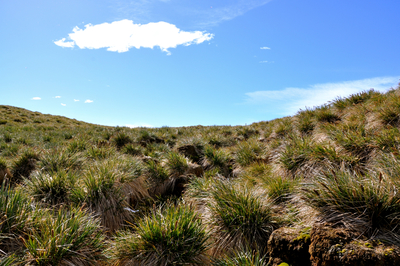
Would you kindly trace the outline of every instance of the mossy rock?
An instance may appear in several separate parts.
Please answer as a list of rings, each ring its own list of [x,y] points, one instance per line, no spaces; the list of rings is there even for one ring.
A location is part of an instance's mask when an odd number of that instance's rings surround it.
[[[284,227],[276,230],[272,233],[269,239],[268,244],[268,254],[270,258],[268,265],[277,266],[283,265],[298,266],[304,266],[311,265],[310,260],[310,255],[308,251],[310,243],[310,233],[309,235],[310,228],[290,228]]]
[[[356,234],[343,228],[332,228],[328,226],[317,226],[312,229],[311,236],[310,252],[312,265],[325,266],[334,266],[338,265],[349,266],[373,266],[396,265],[400,265],[400,247],[394,246],[386,245],[379,241],[370,241],[366,239],[361,239],[353,240],[358,237]]]

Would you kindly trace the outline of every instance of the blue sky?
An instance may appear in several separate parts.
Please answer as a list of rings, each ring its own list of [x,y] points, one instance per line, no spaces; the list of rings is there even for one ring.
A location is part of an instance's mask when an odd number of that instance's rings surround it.
[[[16,106],[48,114],[61,115],[96,124],[116,126],[148,126],[241,125],[295,114],[301,108],[322,104],[339,96],[344,96],[372,88],[383,91],[396,86],[400,80],[400,15],[400,1],[396,0],[302,0],[201,0],[146,0],[124,1],[29,0],[0,1],[0,50],[0,104]]]

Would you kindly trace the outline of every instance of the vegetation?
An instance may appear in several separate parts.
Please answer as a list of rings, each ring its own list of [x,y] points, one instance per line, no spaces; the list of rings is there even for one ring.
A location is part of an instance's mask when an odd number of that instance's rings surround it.
[[[118,233],[115,239],[115,243],[110,250],[118,265],[130,265],[134,264],[147,265],[203,265],[207,263],[208,259],[204,252],[208,249],[208,235],[201,220],[192,208],[183,203],[176,205],[162,206],[152,211],[151,214],[141,219],[133,228],[134,232],[122,231]]]
[[[400,246],[400,231],[398,225],[400,214],[400,88],[383,93],[369,90],[343,98],[338,98],[322,106],[301,110],[294,116],[240,126],[133,128],[100,126],[58,116],[47,115],[9,106],[0,106],[0,265],[268,265],[268,239],[275,229],[284,226],[303,228],[318,222],[345,228],[356,236]]]

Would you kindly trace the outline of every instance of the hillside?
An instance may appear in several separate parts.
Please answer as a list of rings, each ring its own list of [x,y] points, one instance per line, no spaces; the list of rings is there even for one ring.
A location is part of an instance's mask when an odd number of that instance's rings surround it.
[[[395,265],[400,263],[400,195],[398,191],[400,187],[400,87],[384,94],[371,90],[343,98],[334,99],[329,104],[299,111],[295,116],[260,122],[245,126],[210,126],[144,128],[106,127],[57,116],[47,115],[9,106],[0,106],[0,180],[2,184],[0,192],[0,265],[282,265]]]

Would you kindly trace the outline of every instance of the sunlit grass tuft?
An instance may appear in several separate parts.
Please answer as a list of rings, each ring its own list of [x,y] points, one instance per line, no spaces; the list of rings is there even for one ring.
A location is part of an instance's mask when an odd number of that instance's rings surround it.
[[[261,252],[266,252],[266,245],[270,235],[277,226],[276,220],[271,210],[271,204],[255,194],[255,192],[246,186],[242,185],[233,185],[232,182],[223,182],[219,181],[213,188],[211,194],[211,200],[209,204],[210,214],[210,222],[212,226],[215,239],[215,243],[214,254],[221,254],[225,250],[234,250],[244,246],[248,246]]]
[[[118,233],[110,250],[118,265],[182,265],[207,265],[208,258],[205,254],[208,248],[208,235],[204,226],[198,216],[190,206],[180,204],[176,206],[171,205],[154,209],[152,213],[139,221],[133,228],[134,233],[123,231]]]
[[[98,263],[106,258],[102,253],[105,247],[105,243],[104,238],[100,229],[100,222],[79,209],[60,209],[53,214],[51,211],[43,211],[38,218],[40,217],[27,240],[24,240],[26,250],[25,255],[25,263],[31,265],[91,265],[96,261]]]

